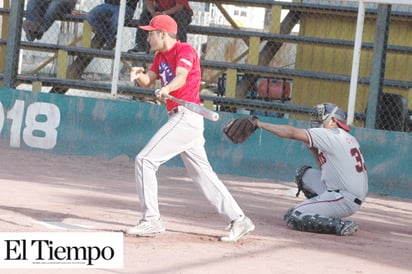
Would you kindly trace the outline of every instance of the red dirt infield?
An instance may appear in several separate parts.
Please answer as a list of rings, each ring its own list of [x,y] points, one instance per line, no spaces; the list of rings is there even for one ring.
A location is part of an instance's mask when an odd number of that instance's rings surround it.
[[[151,237],[124,237],[124,269],[57,269],[12,269],[0,269],[0,273],[171,273],[327,273],[354,273],[359,274],[374,273],[412,273],[412,200],[370,194],[359,212],[350,218],[360,223],[360,230],[354,237],[342,237],[294,231],[287,228],[282,219],[284,212],[302,199],[294,197],[294,184],[222,174],[220,176],[242,208],[256,225],[256,230],[236,243],[219,242],[218,237],[224,235],[227,221],[219,215],[187,177],[185,169],[162,166],[159,170],[159,195],[160,209],[168,231]],[[123,231],[136,223],[140,216],[138,200],[134,183],[133,161],[125,156],[109,159],[67,155],[60,155],[0,147],[0,232],[40,232]]]

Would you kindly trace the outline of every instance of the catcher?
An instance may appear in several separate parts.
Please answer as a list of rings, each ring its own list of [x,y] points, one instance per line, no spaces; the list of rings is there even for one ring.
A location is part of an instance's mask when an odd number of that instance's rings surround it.
[[[301,190],[308,199],[288,210],[284,216],[285,223],[292,229],[309,232],[334,234],[342,236],[351,236],[358,230],[358,224],[353,221],[346,221],[341,219],[353,215],[361,206],[368,192],[368,180],[365,162],[357,139],[349,133],[350,129],[345,123],[346,117],[345,112],[336,105],[329,103],[323,103],[314,107],[312,114],[312,128],[302,129],[287,125],[280,125],[262,122],[253,116],[246,118],[239,118],[228,123],[223,131],[233,143],[241,143],[247,140],[252,133],[258,128],[265,130],[279,137],[301,141],[305,143],[314,155],[319,170],[306,165],[297,169],[295,178],[298,188],[297,197]]]

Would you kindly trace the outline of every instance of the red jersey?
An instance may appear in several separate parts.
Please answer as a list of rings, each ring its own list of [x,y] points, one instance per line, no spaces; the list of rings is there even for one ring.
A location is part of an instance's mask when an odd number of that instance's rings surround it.
[[[200,93],[201,75],[200,60],[197,51],[188,43],[177,41],[176,43],[169,51],[156,53],[153,63],[150,68],[150,70],[157,74],[162,86],[165,86],[173,80],[176,74],[176,67],[183,67],[189,71],[187,76],[186,83],[181,88],[171,92],[170,95],[180,99],[198,104],[200,104]],[[167,110],[169,111],[178,106],[179,104],[171,100],[167,100],[166,103]]]
[[[149,2],[153,2],[154,6],[155,8],[156,6],[156,10],[163,11],[168,10],[176,6],[176,4],[182,4],[185,8],[186,9],[190,11],[193,16],[193,11],[190,6],[188,2],[188,0],[158,0],[160,1],[152,0],[148,0]]]

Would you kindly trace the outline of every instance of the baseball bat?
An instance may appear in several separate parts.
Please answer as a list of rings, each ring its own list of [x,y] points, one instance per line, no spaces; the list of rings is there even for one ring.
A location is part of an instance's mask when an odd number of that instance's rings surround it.
[[[178,103],[188,109],[199,114],[208,119],[212,121],[216,121],[219,120],[219,114],[200,105],[190,102],[180,99],[176,98],[173,96],[167,94],[161,94],[166,98],[172,100]]]

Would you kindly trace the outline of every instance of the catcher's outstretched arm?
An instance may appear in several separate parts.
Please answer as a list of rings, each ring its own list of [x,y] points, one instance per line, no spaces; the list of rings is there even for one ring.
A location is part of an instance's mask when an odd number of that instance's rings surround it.
[[[257,127],[258,127],[278,136],[278,137],[292,139],[301,141],[309,144],[309,140],[307,134],[306,134],[304,129],[302,129],[287,125],[282,125],[267,123],[257,120]]]

